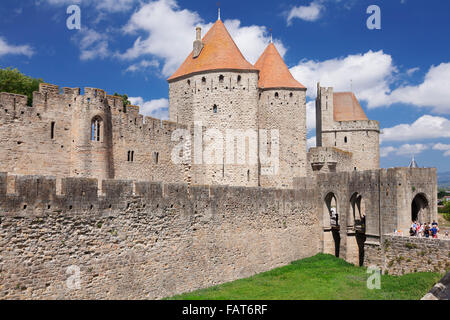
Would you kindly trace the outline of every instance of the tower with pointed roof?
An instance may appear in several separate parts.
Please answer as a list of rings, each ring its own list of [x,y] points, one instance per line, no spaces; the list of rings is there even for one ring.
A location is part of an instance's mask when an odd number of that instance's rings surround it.
[[[292,187],[292,176],[306,176],[306,156],[307,152],[306,125],[306,88],[293,77],[274,44],[271,42],[256,63],[255,66],[260,72],[258,85],[259,89],[258,106],[258,124],[261,128],[269,131],[274,130],[278,130],[279,138],[279,173],[273,176],[267,175],[261,175],[261,185],[267,187]]]
[[[247,140],[257,141],[257,137],[251,135],[257,133],[258,83],[259,70],[246,60],[228,32],[223,23],[219,18],[202,39],[201,32],[198,28],[192,52],[174,74],[168,79],[170,104],[169,113],[170,120],[175,122],[218,130],[223,137],[223,142],[227,139],[235,141],[243,137]],[[194,163],[193,184],[215,184],[245,186],[259,186],[259,172],[257,162],[247,161],[245,165],[241,164],[238,159],[250,159],[250,150],[243,151],[238,148],[233,148],[234,155],[226,147],[222,156],[222,164],[215,160],[213,164],[209,164],[208,157],[216,160],[217,154],[210,154],[209,143],[217,143],[217,141],[207,141],[212,137],[204,136],[204,145],[203,150],[194,149]],[[230,128],[235,132],[228,136]],[[196,170],[194,165],[202,163]]]
[[[306,176],[306,88],[294,79],[272,41],[268,46],[255,65],[248,63],[219,18],[203,38],[201,38],[201,29],[197,28],[192,52],[174,74],[168,79],[170,103],[169,114],[171,121],[199,127],[203,126],[203,147],[194,151],[193,180],[194,184],[212,184],[272,187],[293,187],[293,177]],[[217,130],[223,137],[223,161],[219,164],[208,164],[206,157],[213,157],[217,161],[217,154],[211,155],[207,143],[217,144],[204,131],[209,129]],[[236,146],[230,150],[230,142],[236,141]],[[239,147],[239,143],[247,145],[244,151]],[[256,145],[256,150],[250,150],[249,144]],[[240,163],[238,159],[245,159],[245,164]],[[256,162],[249,159],[256,156]]]
[[[379,169],[380,165],[379,160],[379,138],[380,130],[378,121],[369,120],[353,92],[334,92],[333,87],[323,88],[318,83],[316,103],[316,135],[317,147],[333,147],[351,153],[352,159],[351,163],[347,167],[356,171]]]

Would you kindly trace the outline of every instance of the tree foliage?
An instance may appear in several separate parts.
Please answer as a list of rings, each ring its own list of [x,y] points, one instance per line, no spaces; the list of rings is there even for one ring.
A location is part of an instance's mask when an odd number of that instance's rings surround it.
[[[128,99],[128,96],[125,94],[122,95],[117,93],[114,93],[114,96],[122,97],[124,107],[125,106],[131,105],[131,103]]]
[[[446,189],[444,188],[439,188],[438,191],[438,199],[442,199],[445,195],[447,195]]]
[[[37,79],[27,76],[23,74],[17,69],[5,68],[7,69],[0,69],[0,92],[5,92],[17,94],[26,95],[27,97],[27,103],[30,107],[32,104],[33,92],[39,90],[39,84],[45,82],[41,79]]]
[[[442,208],[438,208],[438,212],[444,214],[444,215],[447,214],[448,219],[446,220],[450,220],[450,201],[446,201],[448,202],[444,202],[444,206]]]

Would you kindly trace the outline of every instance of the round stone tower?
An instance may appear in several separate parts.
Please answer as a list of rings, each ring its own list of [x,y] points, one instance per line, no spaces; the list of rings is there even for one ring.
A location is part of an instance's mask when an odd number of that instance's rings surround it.
[[[260,153],[261,173],[260,182],[262,187],[274,187],[291,188],[295,177],[306,176],[307,131],[306,126],[306,88],[300,83],[294,79],[274,44],[270,43],[255,65],[260,71],[260,75],[258,87],[260,91],[258,101],[258,120],[260,132]]]
[[[201,30],[197,28],[197,36],[193,46],[193,51],[175,73],[168,79],[170,104],[169,111],[169,120],[205,129],[200,129],[201,135],[193,140],[192,169],[193,175],[192,180],[194,184],[215,184],[245,186],[258,186],[257,142],[258,70],[246,60],[231,37],[222,21],[218,20],[201,40]]]

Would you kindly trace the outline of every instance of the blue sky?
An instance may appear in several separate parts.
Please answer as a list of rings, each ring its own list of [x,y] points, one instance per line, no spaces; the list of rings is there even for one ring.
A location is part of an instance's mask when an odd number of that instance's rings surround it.
[[[448,38],[450,30],[450,1],[391,0],[379,1],[351,0],[241,1],[221,1],[222,19],[246,58],[253,64],[271,39],[269,29],[273,29],[274,41],[296,79],[308,87],[308,113],[309,143],[313,146],[315,137],[313,104],[316,82],[320,81],[323,86],[334,86],[336,91],[355,91],[369,118],[380,122],[383,131],[381,147],[381,163],[383,167],[406,166],[414,152],[420,166],[437,167],[440,172],[450,171],[450,45]],[[109,93],[125,93],[132,97],[132,102],[141,106],[142,113],[163,118],[167,117],[168,87],[166,80],[191,51],[197,25],[203,26],[204,33],[217,18],[217,1],[135,0],[40,0],[16,1],[8,0],[0,2],[0,67],[16,67],[26,74],[61,86],[102,88]],[[69,15],[65,11],[70,4],[77,4],[81,9],[81,30],[69,30],[65,24]],[[381,10],[381,30],[369,30],[366,26],[367,6],[377,4]]]

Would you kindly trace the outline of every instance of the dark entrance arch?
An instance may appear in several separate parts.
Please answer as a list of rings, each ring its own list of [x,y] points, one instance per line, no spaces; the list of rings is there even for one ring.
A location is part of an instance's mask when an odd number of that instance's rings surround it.
[[[366,240],[365,229],[366,231],[366,209],[365,202],[361,194],[355,192],[350,199],[350,212],[348,220],[349,232],[349,237],[350,235],[355,237],[354,242],[356,241],[357,248],[354,248],[354,251],[358,251],[353,253],[355,256],[354,262],[358,261],[359,266],[362,266],[364,263],[364,244]],[[347,250],[351,250],[348,247]]]
[[[418,221],[423,223],[426,222],[431,222],[426,220],[430,220],[429,211],[429,204],[427,199],[425,195],[421,193],[416,195],[412,201],[411,206],[411,220],[414,221]]]
[[[326,243],[325,246],[328,244],[329,245],[325,251],[326,252],[334,254],[337,257],[339,257],[339,251],[341,238],[340,237],[340,231],[339,218],[340,216],[337,199],[334,193],[330,191],[324,199],[323,219],[324,227],[324,233],[325,231],[324,239]]]

